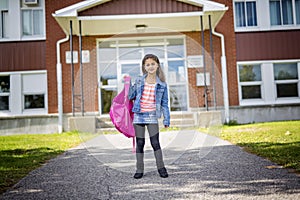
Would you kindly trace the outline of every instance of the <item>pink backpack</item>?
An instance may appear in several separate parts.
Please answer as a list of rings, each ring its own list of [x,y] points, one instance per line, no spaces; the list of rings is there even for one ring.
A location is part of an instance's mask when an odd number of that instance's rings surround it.
[[[133,121],[133,114],[132,109],[133,105],[133,101],[129,100],[128,97],[129,90],[130,84],[130,77],[125,77],[124,80],[124,88],[118,95],[113,98],[109,113],[110,115],[111,120],[117,130],[124,135],[129,138],[133,138],[133,147],[135,147],[134,139],[135,135],[135,132],[132,121]]]

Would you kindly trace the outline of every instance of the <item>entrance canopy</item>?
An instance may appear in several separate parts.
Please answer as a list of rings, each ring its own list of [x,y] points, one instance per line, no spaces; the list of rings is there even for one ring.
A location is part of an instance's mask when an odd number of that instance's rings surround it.
[[[208,16],[211,15],[211,24],[212,28],[216,27],[219,22],[228,8],[225,5],[211,1],[205,0],[121,0],[86,0],[70,6],[56,11],[53,15],[66,34],[70,34],[70,19],[73,23],[73,35],[79,35],[79,21],[81,21],[82,29],[82,35],[113,35],[123,33],[150,33],[170,30],[170,32],[201,31],[200,16],[203,16],[203,29],[209,29],[209,23]]]

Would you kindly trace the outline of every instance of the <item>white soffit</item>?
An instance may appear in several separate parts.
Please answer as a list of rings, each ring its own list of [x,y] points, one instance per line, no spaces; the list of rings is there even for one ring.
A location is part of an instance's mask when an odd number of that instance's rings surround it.
[[[212,27],[216,26],[228,8],[222,4],[206,0],[177,0],[179,1],[201,7],[203,7],[203,11],[199,12],[170,13],[154,14],[141,14],[98,16],[78,16],[79,12],[106,2],[111,0],[87,0],[56,11],[53,15],[65,33],[69,33],[70,26],[69,21],[73,20],[73,33],[78,35],[78,20],[82,20],[82,35],[93,35],[116,34],[133,30],[137,24],[144,24],[149,28],[148,31],[153,27],[160,28],[161,30],[180,31],[198,31],[201,29],[200,24],[200,16],[203,16],[204,29],[208,29],[208,19],[207,15],[211,15]]]

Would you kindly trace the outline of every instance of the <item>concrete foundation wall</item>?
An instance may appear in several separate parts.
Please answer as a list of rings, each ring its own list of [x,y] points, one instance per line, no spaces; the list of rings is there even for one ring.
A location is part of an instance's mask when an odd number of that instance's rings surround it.
[[[276,106],[262,106],[240,107],[230,107],[230,120],[231,120],[239,124],[244,124],[260,122],[280,121],[289,120],[300,120],[300,105],[278,105]],[[10,117],[0,118],[0,135],[24,134],[29,133],[37,134],[40,133],[58,133],[58,115],[47,115],[45,116],[34,116]],[[63,126],[64,131],[69,131],[76,130],[84,132],[95,132],[97,127],[96,115],[92,116],[76,117],[69,115],[64,115]],[[194,118],[195,124],[191,123],[190,127],[194,126],[207,127],[220,124],[225,122],[224,117],[224,110],[210,111],[209,112],[203,111],[198,111],[194,110],[190,117]],[[186,124],[187,116],[186,115],[179,115]],[[174,119],[177,125],[179,122],[173,116],[173,121]],[[179,123],[183,125],[183,122]]]
[[[12,117],[0,118],[0,135],[25,134],[28,133],[34,134],[43,133],[54,133],[58,132],[58,117],[55,115],[48,115],[46,116],[32,116]]]
[[[283,105],[281,106],[262,106],[240,107],[231,107],[230,110],[230,120],[234,120],[235,121],[239,124],[243,124],[261,122],[279,121],[288,120],[300,120],[300,105]]]
[[[69,117],[68,120],[68,130],[72,131],[76,130],[82,132],[95,133],[96,131],[96,117],[94,116],[82,116],[80,117]]]
[[[218,126],[222,125],[222,115],[221,111],[201,111],[203,112],[198,112],[198,115],[197,126],[207,128],[213,126]]]

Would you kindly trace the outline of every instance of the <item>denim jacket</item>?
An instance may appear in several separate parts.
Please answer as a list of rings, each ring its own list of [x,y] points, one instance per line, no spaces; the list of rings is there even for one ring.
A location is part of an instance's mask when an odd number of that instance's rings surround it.
[[[168,103],[168,91],[167,84],[163,82],[157,77],[156,76],[156,81],[157,83],[155,87],[155,92],[156,112],[156,118],[160,118],[163,113],[164,118],[163,123],[166,127],[170,125],[170,113]],[[131,84],[129,91],[128,97],[130,100],[134,100],[134,106],[133,104],[132,112],[134,112],[139,113],[141,109],[140,108],[140,102],[144,88],[145,80],[147,74],[146,74],[142,76],[139,76],[136,80],[134,84]]]

